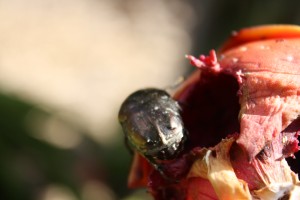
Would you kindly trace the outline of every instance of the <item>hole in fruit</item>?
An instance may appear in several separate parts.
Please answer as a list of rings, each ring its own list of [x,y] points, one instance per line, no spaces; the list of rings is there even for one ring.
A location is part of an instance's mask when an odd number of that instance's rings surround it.
[[[189,135],[188,144],[188,150],[194,147],[212,147],[219,143],[221,139],[226,138],[227,135],[239,132],[239,123],[238,116],[240,108],[239,101],[237,93],[238,93],[239,87],[237,80],[233,76],[225,74],[215,74],[202,72],[203,76],[196,81],[187,88],[189,92],[188,94],[178,100],[182,107],[182,115],[184,123]]]

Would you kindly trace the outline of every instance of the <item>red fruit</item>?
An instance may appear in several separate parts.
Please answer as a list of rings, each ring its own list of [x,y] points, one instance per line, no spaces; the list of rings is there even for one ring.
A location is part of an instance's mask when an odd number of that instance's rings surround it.
[[[192,74],[175,93],[174,97],[182,107],[182,116],[185,127],[189,133],[189,139],[182,155],[166,164],[164,168],[165,174],[173,174],[178,181],[167,180],[140,156],[136,154],[135,156],[138,161],[134,162],[130,175],[129,186],[146,186],[155,199],[270,199],[291,198],[298,199],[300,193],[298,177],[290,168],[284,158],[293,156],[299,150],[297,137],[300,130],[300,82],[300,27],[288,25],[271,25],[250,28],[234,33],[217,54],[212,50],[208,56],[201,56],[197,59],[191,55],[186,57],[199,69]]]

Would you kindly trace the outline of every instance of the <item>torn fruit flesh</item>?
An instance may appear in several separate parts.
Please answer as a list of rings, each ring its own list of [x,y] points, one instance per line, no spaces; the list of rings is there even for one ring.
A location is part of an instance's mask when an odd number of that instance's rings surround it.
[[[129,186],[146,186],[155,199],[241,199],[280,198],[292,191],[299,192],[299,183],[297,175],[290,168],[285,158],[293,157],[298,150],[298,137],[300,129],[300,78],[300,27],[286,26],[274,26],[258,27],[257,32],[253,28],[244,30],[234,36],[217,54],[213,51],[207,56],[196,58],[192,56],[186,56],[199,70],[195,71],[178,90],[174,97],[182,107],[182,116],[185,126],[189,133],[189,139],[185,149],[180,157],[165,164],[166,173],[175,174],[177,181],[166,180],[140,156],[136,154],[140,161],[135,163],[131,169],[129,182]],[[291,161],[292,169],[299,174],[299,162]]]

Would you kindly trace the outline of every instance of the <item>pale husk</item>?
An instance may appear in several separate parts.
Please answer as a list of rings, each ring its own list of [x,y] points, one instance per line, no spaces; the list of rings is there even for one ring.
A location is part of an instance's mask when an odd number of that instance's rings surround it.
[[[276,180],[277,182],[266,183],[265,187],[256,190],[250,191],[247,183],[237,177],[230,161],[229,150],[235,139],[233,138],[223,140],[216,146],[212,149],[207,149],[205,148],[199,151],[199,159],[195,161],[188,175],[188,178],[195,177],[200,177],[208,180],[211,184],[220,200],[243,199],[248,200],[270,200],[279,199],[285,196],[292,200],[300,199],[300,190],[299,181],[297,175],[289,169],[290,168],[284,159],[281,162],[282,170],[280,176],[284,177],[282,181],[270,178],[270,180]],[[265,176],[278,176],[278,174],[273,174],[269,171],[271,173],[265,172]],[[291,180],[288,182],[285,180]]]

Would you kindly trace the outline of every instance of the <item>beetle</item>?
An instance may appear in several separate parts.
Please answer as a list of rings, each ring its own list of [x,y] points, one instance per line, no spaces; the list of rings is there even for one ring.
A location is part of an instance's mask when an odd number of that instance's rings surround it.
[[[127,97],[121,106],[118,117],[124,133],[125,135],[125,143],[131,148],[147,159],[155,168],[159,170],[162,175],[164,174],[159,161],[171,160],[177,157],[178,155],[183,149],[187,134],[183,124],[180,112],[180,107],[177,101],[173,100],[167,92],[163,90],[154,88],[140,89]]]

